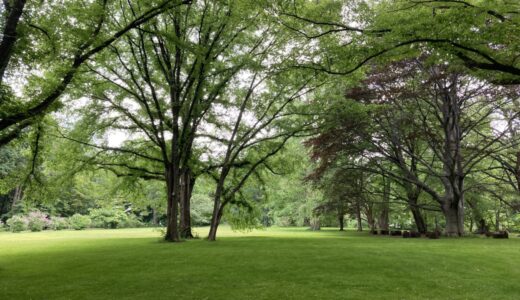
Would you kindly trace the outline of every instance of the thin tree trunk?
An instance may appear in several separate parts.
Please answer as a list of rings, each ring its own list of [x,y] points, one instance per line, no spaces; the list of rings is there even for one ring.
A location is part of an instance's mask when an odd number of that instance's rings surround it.
[[[208,240],[211,241],[215,241],[218,228],[218,227],[220,223],[223,212],[223,210],[219,208],[218,207],[216,212],[215,209],[216,205],[214,208],[214,213],[213,213],[211,222],[210,226],[210,230],[208,236]]]
[[[359,201],[357,201],[356,204],[356,209],[355,214],[356,212],[357,226],[357,231],[361,231],[360,232],[363,230],[362,225],[361,213],[361,209]]]
[[[17,204],[22,200],[23,194],[23,190],[21,186],[19,185],[18,184],[12,192],[12,200],[10,208],[10,210],[13,214],[17,208]]]
[[[410,206],[410,209],[412,213],[416,227],[418,232],[423,233],[423,234],[427,232],[427,226],[423,216],[421,213],[420,209],[416,206],[412,206],[414,205]]]
[[[384,178],[384,183],[383,200],[381,205],[381,209],[378,221],[378,225],[380,230],[388,231],[389,229],[389,207],[390,195],[391,183],[389,179],[388,178]]]
[[[499,210],[495,212],[495,231],[500,231],[500,210]]]
[[[227,170],[223,170],[216,188],[214,199],[214,204],[210,226],[210,230],[208,236],[208,241],[216,241],[216,236],[217,231],[223,212],[223,207],[221,201],[222,196],[224,189],[224,176],[222,176]]]
[[[339,225],[340,229],[338,230],[343,231],[344,231],[344,214],[340,213],[338,217]]]
[[[158,225],[158,221],[156,209],[154,208],[152,208],[152,224],[156,226]]]

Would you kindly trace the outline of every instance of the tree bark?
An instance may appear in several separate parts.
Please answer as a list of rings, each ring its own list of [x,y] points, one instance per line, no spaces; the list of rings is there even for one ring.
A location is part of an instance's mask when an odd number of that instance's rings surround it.
[[[423,234],[427,232],[427,226],[418,204],[418,200],[420,192],[419,188],[409,185],[407,186],[408,191],[407,192],[407,196],[408,206],[411,212],[418,232],[423,233]]]
[[[181,179],[180,216],[180,232],[181,238],[188,239],[193,238],[191,227],[191,218],[190,211],[191,213],[190,205],[193,188],[195,183],[195,179],[191,173],[189,169],[183,173]]]
[[[166,172],[167,186],[167,225],[165,239],[166,241],[175,242],[180,241],[179,228],[178,220],[179,208],[178,198],[179,194],[178,192],[179,186],[176,182],[176,175],[172,167],[169,167]]]
[[[381,207],[381,209],[378,221],[378,226],[380,230],[388,231],[389,229],[389,205],[390,195],[391,183],[389,179],[388,178],[384,178],[384,184],[383,197]]]
[[[215,191],[214,204],[210,226],[210,230],[208,236],[209,241],[216,241],[216,235],[220,222],[223,212],[223,205],[221,200],[224,192],[224,186],[225,176],[222,175],[227,174],[227,169],[225,168],[221,171],[221,175]]]
[[[339,225],[339,229],[340,231],[344,231],[344,215],[342,214],[341,213],[338,217]]]
[[[214,209],[210,226],[210,230],[208,236],[208,240],[211,241],[215,241],[217,232],[221,219],[223,213],[223,209],[219,208],[216,206],[214,206]]]
[[[453,202],[447,205],[443,205],[442,209],[446,220],[446,236],[462,236],[464,233],[464,215],[463,208],[459,205],[462,203]]]
[[[410,206],[410,209],[412,213],[417,230],[419,232],[423,234],[427,232],[427,226],[423,216],[418,206]]]
[[[357,231],[361,231],[360,232],[363,230],[362,226],[361,209],[359,201],[356,201],[356,209],[355,209],[357,224]]]
[[[24,0],[19,0],[11,1],[7,0],[9,1],[4,1],[4,7],[7,13],[3,30],[2,39],[0,45],[0,82],[3,82],[3,78],[12,54],[12,50],[17,40],[17,27],[25,5],[26,1]]]

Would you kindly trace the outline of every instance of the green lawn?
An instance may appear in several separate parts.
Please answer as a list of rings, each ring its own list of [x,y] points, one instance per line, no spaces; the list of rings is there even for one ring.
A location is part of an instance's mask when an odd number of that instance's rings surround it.
[[[220,240],[212,243],[201,239],[175,244],[162,242],[158,231],[150,229],[95,230],[28,233],[0,233],[0,300],[14,299],[483,299],[520,299],[520,239],[499,240],[474,238],[429,240],[370,236],[365,234],[328,230],[313,232],[298,228],[274,229],[244,233],[235,233],[224,227],[220,232]],[[201,236],[206,234],[206,228],[198,230]]]

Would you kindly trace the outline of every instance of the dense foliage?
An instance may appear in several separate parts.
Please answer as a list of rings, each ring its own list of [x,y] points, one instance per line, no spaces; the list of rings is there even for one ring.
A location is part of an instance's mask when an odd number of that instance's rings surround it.
[[[0,26],[0,219],[12,231],[97,227],[112,228],[144,226],[166,226],[165,239],[172,242],[193,237],[192,225],[210,225],[208,240],[215,240],[219,224],[225,222],[240,230],[268,226],[308,226],[316,230],[326,226],[369,228],[374,232],[406,229],[424,234],[441,231],[450,236],[520,229],[519,83],[520,79],[519,6],[513,1],[362,1],[282,1],[219,0],[215,1],[42,1],[8,0],[2,3]]]

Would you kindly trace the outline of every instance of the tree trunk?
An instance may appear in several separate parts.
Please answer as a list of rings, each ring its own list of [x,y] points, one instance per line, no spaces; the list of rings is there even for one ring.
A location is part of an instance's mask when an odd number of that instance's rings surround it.
[[[357,227],[357,231],[361,231],[360,232],[363,230],[362,225],[361,212],[361,208],[358,200],[356,203],[356,212]]]
[[[443,206],[443,211],[446,221],[446,236],[462,236],[464,233],[464,225],[463,210],[461,209],[460,204],[447,205]]]
[[[380,230],[388,231],[389,229],[389,204],[390,198],[391,182],[388,178],[384,178],[384,185],[383,196],[380,213],[378,221],[378,226]]]
[[[210,230],[208,236],[208,240],[211,241],[215,241],[218,228],[218,227],[220,223],[223,212],[222,206],[221,208],[216,211],[214,209],[210,226]]]
[[[338,215],[339,227],[340,229],[338,230],[343,231],[344,231],[344,214],[340,213],[339,217]]]
[[[322,230],[321,229],[320,219],[319,216],[313,216],[310,222],[310,229],[314,231]]]
[[[225,178],[222,174],[227,170],[223,170],[221,176],[217,185],[214,198],[214,204],[210,226],[210,230],[208,236],[208,241],[216,241],[216,236],[217,231],[223,212],[223,205],[221,202],[222,195],[224,191],[224,182]]]
[[[444,188],[444,196],[441,202],[442,209],[446,219],[446,234],[449,236],[462,236],[464,232],[464,171],[462,162],[461,145],[461,139],[460,116],[461,112],[459,99],[457,95],[457,75],[450,79],[450,86],[446,87],[441,90],[442,110],[444,139],[443,156],[442,154],[443,174],[442,181]]]
[[[191,211],[190,207],[191,197],[195,182],[190,170],[186,170],[188,171],[183,172],[181,179],[180,216],[180,232],[181,238],[188,239],[193,238],[191,227]]]
[[[152,208],[152,224],[156,226],[158,225],[158,221],[156,209],[154,208]]]
[[[3,78],[8,65],[12,55],[12,50],[14,49],[17,39],[17,28],[18,24],[23,12],[26,0],[18,0],[14,1],[4,1],[4,3],[10,3],[6,8],[5,4],[4,7],[7,11],[2,12],[4,20],[4,26],[2,34],[2,39],[0,43],[0,82],[3,82]]]
[[[178,184],[176,184],[176,180],[175,175],[171,167],[166,171],[167,185],[167,225],[165,239],[166,241],[175,242],[180,241],[179,229],[178,218],[179,211],[178,202],[178,197],[180,193],[178,193]]]
[[[419,232],[423,234],[427,232],[427,226],[423,216],[419,208],[419,207],[413,205],[409,207],[412,213],[417,230]]]
[[[496,211],[495,214],[495,231],[500,231],[500,211]]]
[[[489,227],[486,223],[485,219],[483,218],[481,218],[478,222],[478,227],[477,231],[479,234],[483,234],[489,231]]]

